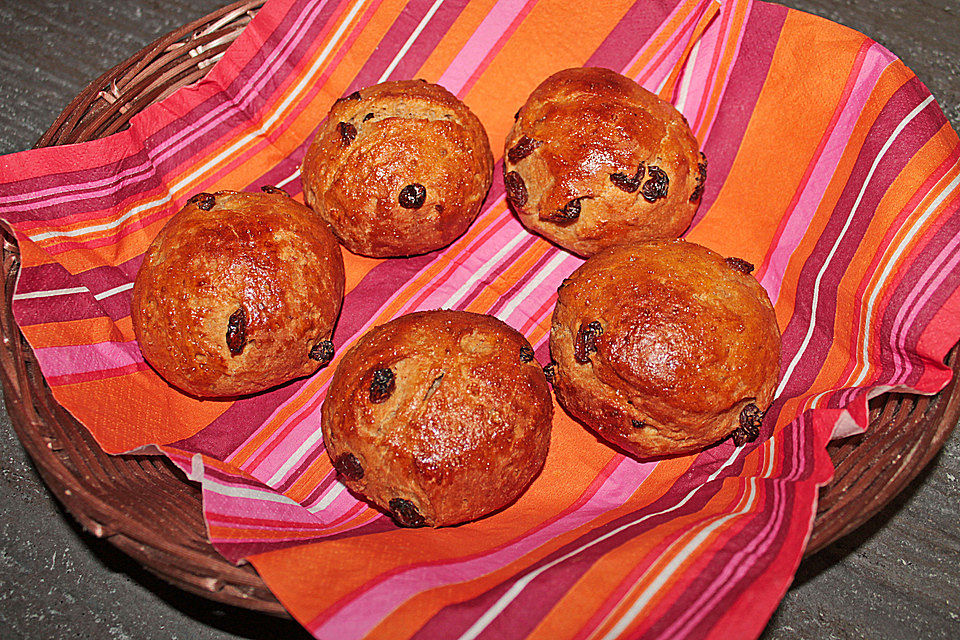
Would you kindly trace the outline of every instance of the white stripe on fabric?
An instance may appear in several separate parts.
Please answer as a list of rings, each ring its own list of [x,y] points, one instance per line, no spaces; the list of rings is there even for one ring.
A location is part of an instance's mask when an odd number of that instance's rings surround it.
[[[876,169],[896,139],[915,117],[933,101],[933,97],[929,96],[909,113],[897,126],[885,142],[867,174],[857,198],[848,215],[844,225],[815,279],[811,309],[810,320],[806,334],[800,347],[796,352],[782,378],[775,395],[779,396],[783,391],[790,380],[797,365],[804,355],[817,325],[816,318],[821,281],[847,232]]]
[[[436,0],[426,14],[401,48],[396,56],[388,66],[377,82],[379,83],[386,81],[417,38],[432,18],[444,0]]]
[[[620,636],[635,619],[652,598],[670,579],[677,572],[693,551],[703,543],[717,529],[733,519],[749,512],[753,505],[756,497],[756,478],[750,478],[750,489],[745,506],[738,510],[721,517],[717,517],[710,525],[705,527],[677,553],[662,571],[658,572],[657,576],[640,594],[637,599],[604,637],[604,640],[611,640]]]
[[[113,288],[94,295],[94,298],[98,301],[122,292],[132,289],[135,283],[131,282],[130,283],[126,283]]]
[[[536,289],[541,285],[544,280],[569,258],[573,259],[570,255],[563,251],[559,251],[527,284],[496,316],[496,317],[505,322],[521,303]]]
[[[63,295],[69,295],[81,293],[89,293],[89,289],[83,286],[50,290],[29,292],[23,293],[18,293],[13,296],[13,300],[17,301],[22,300],[41,298],[51,297]]]
[[[473,640],[480,635],[493,620],[534,580],[540,575],[553,567],[606,540],[633,526],[653,517],[676,510],[688,502],[708,483],[716,479],[722,471],[732,464],[737,458],[744,447],[736,447],[731,457],[712,474],[704,484],[696,487],[679,502],[672,507],[655,513],[650,513],[617,528],[592,541],[586,543],[574,550],[533,571],[521,578],[482,615],[464,634],[460,636],[459,640]]]

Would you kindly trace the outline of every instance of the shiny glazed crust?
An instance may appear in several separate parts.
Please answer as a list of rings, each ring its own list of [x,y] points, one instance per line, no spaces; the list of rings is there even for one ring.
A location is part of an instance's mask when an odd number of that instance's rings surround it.
[[[509,203],[526,227],[574,253],[587,256],[615,243],[679,237],[688,227],[698,207],[706,174],[706,160],[684,117],[674,107],[618,73],[602,68],[575,68],[557,72],[536,88],[522,107],[505,143],[505,179]]]
[[[586,260],[560,288],[552,322],[550,349],[555,364],[554,389],[562,405],[570,414],[625,451],[641,458],[695,451],[720,441],[743,427],[736,435],[756,435],[762,415],[773,399],[779,373],[780,336],[774,312],[765,291],[751,274],[752,265],[736,258],[726,259],[702,246],[680,240],[665,240],[613,247]]]
[[[337,100],[319,129],[302,165],[302,183],[306,203],[328,222],[345,247],[355,253],[377,257],[393,257],[422,254],[448,245],[465,232],[477,215],[492,181],[493,160],[487,135],[480,121],[460,100],[440,86],[417,80],[384,82]]]
[[[331,335],[341,307],[344,288],[344,268],[339,246],[328,228],[307,208],[278,190],[272,193],[222,192],[198,195],[169,220],[148,249],[134,285],[131,311],[133,326],[143,356],[164,379],[185,392],[200,397],[232,396],[257,392],[314,372],[332,358]]]
[[[428,311],[403,316],[369,331],[341,358],[322,408],[322,426],[325,445],[342,482],[407,526],[455,524],[479,518],[513,502],[539,472],[547,455],[552,421],[552,402],[548,383],[524,336],[492,316],[456,311]],[[393,383],[382,383],[390,375]],[[375,372],[389,370],[388,376]]]

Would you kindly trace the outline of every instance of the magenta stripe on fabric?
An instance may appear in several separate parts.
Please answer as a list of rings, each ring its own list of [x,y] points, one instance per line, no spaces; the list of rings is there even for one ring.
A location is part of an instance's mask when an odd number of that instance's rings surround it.
[[[575,554],[541,573],[513,598],[497,617],[478,637],[483,638],[521,638],[531,629],[526,626],[539,620],[596,561],[628,540],[673,518],[700,511],[721,487],[723,479],[737,475],[742,468],[742,457],[725,469],[717,479],[707,482],[707,478],[716,470],[718,451],[711,451],[699,457],[686,475],[658,500],[641,510],[627,514],[586,533],[524,569],[522,573],[509,578],[496,587],[470,600],[444,608],[413,638],[455,637],[460,635],[522,578],[571,553]],[[675,507],[693,494],[679,509]],[[613,533],[625,525],[625,530]],[[587,544],[592,546],[576,551]],[[698,463],[703,457],[705,464]],[[729,458],[730,449],[725,448]]]
[[[781,31],[788,12],[785,6],[754,2],[745,24],[740,48],[732,69],[708,137],[701,145],[708,159],[708,174],[700,206],[691,226],[695,226],[712,205],[727,178],[766,78]]]
[[[672,0],[652,2],[648,0],[639,0],[633,4],[623,17],[589,58],[584,66],[596,66],[621,71],[628,65],[642,45],[647,42],[679,5],[680,1]]]
[[[198,452],[220,460],[225,460],[262,424],[273,414],[276,408],[288,400],[298,392],[305,382],[303,378],[263,393],[234,401],[230,407],[206,427],[191,437],[172,443],[171,447],[191,452]]]
[[[863,232],[870,224],[877,204],[910,158],[940,127],[927,118],[914,118],[907,127],[891,144],[870,178],[869,184],[864,184],[880,152],[896,129],[925,98],[917,89],[920,81],[914,78],[899,89],[881,111],[864,141],[849,179],[830,218],[819,237],[814,250],[800,272],[794,313],[782,335],[782,350],[785,362],[790,361],[801,347],[809,331],[809,323],[814,322],[820,327],[805,350],[802,366],[795,369],[781,391],[788,396],[798,396],[813,382],[826,356],[826,347],[833,337],[833,320],[836,310],[836,297],[841,275],[856,249]],[[821,279],[819,275],[828,258],[827,271]],[[813,308],[815,294],[818,307]]]

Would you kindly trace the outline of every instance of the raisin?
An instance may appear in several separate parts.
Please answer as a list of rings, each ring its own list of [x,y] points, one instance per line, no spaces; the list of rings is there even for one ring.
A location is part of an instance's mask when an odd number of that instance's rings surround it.
[[[362,120],[363,122],[367,122],[368,121],[374,117],[374,113],[370,112],[365,115]]]
[[[524,345],[520,350],[520,358],[521,362],[527,363],[533,361],[535,356],[533,350],[530,346]]]
[[[519,119],[520,114],[520,110],[518,110],[514,115],[514,119],[515,121]]]
[[[551,361],[542,369],[547,380],[550,384],[554,384],[556,377],[556,372],[557,366],[555,362]]]
[[[344,453],[337,457],[333,464],[334,468],[340,475],[349,480],[358,480],[363,478],[364,474],[364,470],[358,459],[352,453]]]
[[[202,192],[190,197],[187,202],[191,204],[196,204],[197,208],[204,211],[209,211],[214,207],[216,199],[214,194]]]
[[[247,321],[245,309],[242,305],[229,316],[226,334],[226,342],[229,350],[232,356],[240,355],[243,351],[247,340],[246,332],[247,326]]]
[[[352,100],[360,100],[362,97],[359,91],[355,91],[350,94],[342,97],[336,100],[334,104],[340,104],[340,103]]]
[[[592,197],[590,196],[582,196],[571,200],[562,208],[558,210],[551,218],[553,220],[557,222],[568,222],[578,219],[581,213],[581,200]]]
[[[326,339],[319,342],[312,347],[309,353],[310,358],[323,364],[329,363],[333,358],[335,354],[334,350],[334,346],[331,340]]]
[[[646,425],[645,421],[636,419],[631,419],[631,423],[632,427],[639,430],[640,429],[644,428]]]
[[[526,186],[523,179],[517,171],[509,171],[505,176],[506,198],[515,208],[523,207],[527,202],[528,196]]]
[[[698,174],[696,178],[696,182],[695,187],[690,197],[690,202],[695,202],[699,201],[703,194],[707,171],[707,160],[705,154],[700,153],[701,160],[698,164]]]
[[[603,329],[599,321],[591,321],[585,325],[581,325],[578,331],[574,344],[574,358],[577,363],[582,364],[590,363],[590,354],[597,351],[596,342],[596,338],[603,334]]]
[[[289,197],[289,194],[285,190],[275,186],[271,185],[262,185],[261,190],[265,193],[270,194],[274,194],[283,195]]]
[[[373,376],[369,390],[369,398],[371,403],[378,404],[387,400],[392,393],[395,387],[395,377],[393,372],[387,367],[382,369],[378,369],[373,372]]]
[[[754,403],[749,403],[744,407],[739,417],[739,427],[733,431],[731,435],[736,446],[742,446],[747,443],[755,441],[759,435],[760,429],[762,425],[764,414]]]
[[[752,263],[737,257],[727,257],[724,261],[728,266],[737,271],[748,274],[752,273],[755,267]]]
[[[400,192],[398,200],[401,207],[408,209],[419,209],[424,203],[426,198],[427,192],[426,188],[422,185],[417,183],[413,183],[404,187]]]
[[[408,500],[400,498],[394,498],[389,501],[389,508],[394,519],[399,525],[406,527],[421,527],[425,525],[425,520],[413,503]]]
[[[651,203],[668,196],[669,179],[667,175],[663,170],[651,164],[648,168],[649,179],[643,185],[641,192],[645,200]]]
[[[610,174],[610,179],[613,184],[626,193],[635,193],[639,188],[644,177],[646,169],[644,163],[640,162],[637,170],[632,177],[620,172]]]
[[[508,159],[510,163],[515,164],[528,156],[537,148],[542,145],[541,141],[535,140],[524,135],[522,136],[514,147],[508,151]]]
[[[338,126],[342,144],[345,147],[351,144],[355,139],[357,135],[357,129],[352,124],[345,122],[340,122]]]

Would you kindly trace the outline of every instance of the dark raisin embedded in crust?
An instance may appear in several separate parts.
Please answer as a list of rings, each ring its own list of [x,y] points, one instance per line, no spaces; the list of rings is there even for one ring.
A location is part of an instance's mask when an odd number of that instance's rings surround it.
[[[580,325],[574,344],[574,358],[577,363],[582,364],[590,363],[590,354],[596,352],[596,338],[603,334],[603,326],[597,321],[592,321],[584,325]]]
[[[727,257],[724,261],[728,266],[737,271],[748,274],[752,272],[755,268],[753,264],[740,258],[734,257]]]
[[[526,186],[523,179],[517,171],[511,171],[505,174],[505,184],[507,201],[515,207],[522,207],[526,204],[528,197]]]
[[[667,197],[669,185],[669,179],[667,175],[663,170],[651,164],[648,168],[649,179],[643,185],[641,192],[645,200],[651,203],[655,202],[660,199]]]
[[[401,191],[398,199],[400,206],[406,209],[419,209],[424,203],[426,198],[427,192],[426,188],[422,185],[417,183],[413,183],[405,186]]]
[[[591,197],[589,196],[582,196],[571,200],[562,208],[558,212],[558,216],[561,221],[569,221],[576,220],[581,214],[581,200]]]
[[[363,478],[364,474],[364,470],[358,459],[352,453],[344,453],[337,457],[333,464],[334,468],[340,475],[349,480],[358,480]]]
[[[631,419],[631,424],[633,428],[637,429],[641,429],[645,427],[646,423],[642,420],[635,419]]]
[[[425,525],[425,520],[413,503],[405,499],[399,498],[394,498],[389,501],[389,508],[394,519],[399,525],[406,527],[421,527]]]
[[[613,184],[626,193],[635,193],[640,187],[646,171],[645,164],[642,162],[638,164],[638,168],[633,176],[629,176],[621,172],[610,174],[610,179]]]
[[[764,412],[757,407],[754,403],[748,403],[741,412],[739,419],[739,427],[733,431],[731,435],[736,446],[742,446],[747,443],[755,441],[759,435],[761,426],[763,422]]]
[[[216,199],[214,194],[202,192],[190,197],[187,202],[191,204],[195,204],[200,210],[209,211],[214,207]]]
[[[319,342],[310,349],[309,356],[310,358],[323,364],[329,363],[333,358],[335,354],[334,350],[334,346],[331,340],[326,339]]]
[[[338,127],[343,147],[350,145],[357,137],[357,130],[355,126],[346,122],[339,122]]]
[[[350,94],[342,97],[336,100],[334,104],[337,104],[351,100],[358,100],[363,99],[359,91],[355,91]]]
[[[556,373],[557,366],[555,362],[551,361],[542,369],[547,380],[550,384],[554,384]]]
[[[519,109],[514,115],[514,119],[515,121],[519,119],[520,111]]]
[[[232,313],[228,320],[226,335],[226,342],[229,350],[232,356],[240,355],[243,351],[247,340],[246,332],[247,324],[246,312],[244,307],[240,306],[237,310]]]
[[[374,117],[374,115],[371,111],[371,113],[367,113],[363,118],[362,121],[365,122],[366,122]]]
[[[395,387],[395,377],[393,372],[387,367],[382,369],[378,369],[373,372],[373,376],[369,390],[369,398],[371,403],[378,404],[387,400],[392,393]]]
[[[510,163],[515,164],[527,157],[537,148],[542,145],[542,142],[528,137],[525,135],[520,138],[515,146],[508,151],[508,159]]]
[[[520,350],[520,358],[521,362],[527,363],[533,361],[535,356],[533,350],[530,346],[524,345]]]
[[[273,185],[262,185],[261,190],[265,193],[279,195],[283,195],[289,197],[289,195],[284,189],[277,187]]]
[[[690,202],[695,202],[699,201],[703,194],[707,171],[708,164],[705,154],[701,151],[700,156],[701,160],[698,164],[698,173],[694,190],[690,197]]]

